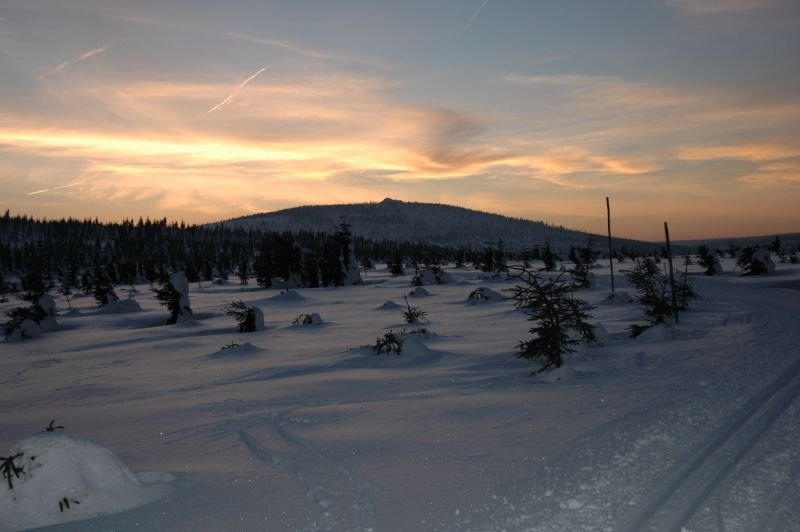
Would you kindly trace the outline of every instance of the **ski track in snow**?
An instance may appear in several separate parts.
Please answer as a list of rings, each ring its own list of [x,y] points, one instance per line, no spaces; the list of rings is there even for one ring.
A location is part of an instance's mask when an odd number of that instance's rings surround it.
[[[658,409],[650,408],[611,422],[585,435],[537,473],[497,487],[491,501],[458,521],[449,531],[589,531],[620,532],[779,531],[800,530],[796,513],[800,480],[800,452],[787,452],[796,446],[800,388],[800,358],[760,390],[730,412],[721,421],[714,419],[713,409],[706,404],[709,394],[697,401],[679,399]],[[800,343],[799,331],[780,329],[780,312],[794,312],[794,306],[776,310],[774,301],[749,295],[739,303],[759,305],[744,317],[758,333],[746,347],[734,342],[720,349],[760,352],[765,359],[753,363],[768,363],[771,355],[795,350]],[[702,433],[702,424],[713,427],[693,442],[691,432]],[[785,463],[784,474],[776,476],[776,463]],[[659,467],[659,459],[675,459],[668,467]],[[783,421],[785,430],[770,430]],[[689,452],[675,454],[676,449],[689,447]],[[691,430],[680,433],[681,425],[689,425]],[[724,325],[734,320],[725,317]]]
[[[310,532],[347,530],[378,531],[373,498],[384,494],[380,489],[360,478],[344,465],[330,458],[309,440],[300,437],[290,431],[290,425],[312,425],[314,421],[294,413],[301,408],[292,409],[266,414],[253,414],[204,426],[186,429],[176,432],[180,437],[173,439],[170,443],[176,443],[201,434],[213,440],[235,436],[253,458],[267,467],[285,471],[295,478],[303,487],[306,498],[317,508],[317,515],[309,517],[309,525],[303,529]],[[265,442],[266,438],[257,436],[255,431],[267,427],[291,452],[271,450]],[[221,407],[231,413],[247,410],[254,405],[241,405],[235,402]]]

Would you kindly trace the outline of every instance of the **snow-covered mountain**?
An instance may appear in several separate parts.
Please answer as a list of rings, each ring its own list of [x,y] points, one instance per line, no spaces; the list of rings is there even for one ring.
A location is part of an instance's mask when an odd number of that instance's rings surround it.
[[[387,198],[378,203],[368,203],[297,207],[269,213],[257,214],[228,220],[223,223],[229,227],[259,228],[280,231],[331,231],[343,220],[352,225],[354,235],[374,240],[418,242],[444,246],[464,247],[480,250],[486,247],[496,247],[501,238],[506,249],[512,251],[528,250],[535,246],[543,246],[548,240],[555,249],[566,249],[570,246],[585,246],[589,237],[587,233],[545,223],[483,212],[450,205],[401,201]],[[648,251],[657,246],[652,243],[620,239],[614,243]],[[601,242],[596,234],[594,246],[599,249],[605,246],[605,236]]]

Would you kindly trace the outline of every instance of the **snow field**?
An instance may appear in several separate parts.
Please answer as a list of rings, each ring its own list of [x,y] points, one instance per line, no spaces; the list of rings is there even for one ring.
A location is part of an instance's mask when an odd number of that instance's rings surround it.
[[[645,322],[637,305],[603,301],[609,292],[608,268],[596,268],[597,288],[576,293],[594,304],[593,321],[608,332],[603,343],[580,348],[562,369],[542,377],[528,377],[534,366],[513,356],[517,341],[527,338],[528,323],[508,299],[468,305],[467,295],[480,286],[505,295],[514,282],[482,280],[474,270],[450,270],[454,284],[425,286],[430,295],[408,299],[427,312],[430,322],[408,325],[401,318],[412,275],[392,279],[384,269],[369,272],[364,286],[282,292],[234,285],[190,287],[194,321],[163,327],[167,314],[144,286],[138,287],[141,312],[103,315],[90,311],[90,297],[74,301],[80,312],[58,317],[60,330],[26,342],[0,344],[0,443],[7,449],[56,418],[69,436],[93,440],[114,451],[131,471],[161,471],[176,474],[173,491],[161,499],[133,509],[60,525],[59,530],[134,530],[595,530],[672,529],[659,516],[664,513],[690,530],[792,530],[791,514],[798,510],[798,414],[791,367],[797,357],[798,336],[794,331],[800,291],[771,285],[800,280],[798,267],[780,264],[771,278],[693,277],[701,297],[675,327],[652,329],[636,340],[627,337],[628,325]],[[239,334],[234,321],[223,315],[223,305],[236,298],[265,312],[266,330]],[[404,354],[374,356],[370,347],[380,335],[423,327],[429,332],[410,336]],[[319,313],[325,321],[312,327],[291,325],[300,313]],[[686,469],[692,463],[709,471],[696,481]],[[694,492],[688,503],[673,494]],[[389,300],[400,305],[395,309],[380,308]],[[618,274],[617,290],[628,291]]]

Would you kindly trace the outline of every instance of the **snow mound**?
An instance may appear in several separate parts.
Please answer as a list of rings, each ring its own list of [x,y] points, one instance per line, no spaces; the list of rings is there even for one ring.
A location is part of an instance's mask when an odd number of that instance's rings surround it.
[[[126,299],[124,300],[113,300],[99,308],[94,314],[123,314],[141,312],[142,309],[138,302],[133,299]]]
[[[309,313],[307,314],[302,314],[295,318],[293,325],[295,326],[314,325],[320,325],[324,323],[319,313]]]
[[[222,347],[218,351],[207,356],[206,358],[211,360],[220,359],[245,358],[259,354],[263,352],[263,349],[254,346],[251,342],[246,342],[242,344],[234,344]]]
[[[591,342],[586,345],[588,346],[604,346],[609,344],[610,338],[606,328],[602,324],[598,323],[592,324],[593,328],[593,332],[595,337],[595,342]]]
[[[669,324],[663,323],[649,327],[635,339],[640,342],[643,341],[656,343],[674,340],[676,336],[676,330]]]
[[[385,302],[380,306],[375,309],[378,310],[395,310],[403,307],[395,302],[390,300],[388,300]]]
[[[408,294],[409,296],[416,297],[425,297],[430,295],[430,294],[424,287],[418,286]]]
[[[296,291],[292,290],[286,290],[271,298],[270,297],[270,301],[287,302],[299,302],[304,301],[308,298],[306,298]]]
[[[25,319],[20,325],[20,326],[13,330],[11,334],[7,336],[6,341],[13,342],[21,341],[27,339],[32,339],[41,337],[42,334],[42,330],[38,322],[31,319]]]
[[[496,291],[486,287],[479,287],[470,293],[467,299],[467,304],[473,305],[490,302],[500,301],[506,299],[503,295]]]
[[[448,273],[440,270],[429,269],[425,269],[418,272],[414,277],[414,281],[422,285],[445,284],[449,284],[454,281],[453,277]]]
[[[171,491],[169,484],[175,477],[163,473],[133,474],[112,451],[92,442],[68,437],[62,434],[45,433],[18,442],[9,453],[9,457],[18,456],[14,462],[20,477],[12,476],[13,489],[9,489],[6,480],[0,488],[0,513],[3,517],[2,528],[10,530],[20,530],[94,517],[98,515],[130,509],[159,499]]]

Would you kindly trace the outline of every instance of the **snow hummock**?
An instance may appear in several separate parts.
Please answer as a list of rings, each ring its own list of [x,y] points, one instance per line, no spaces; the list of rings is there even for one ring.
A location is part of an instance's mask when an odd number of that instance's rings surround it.
[[[430,296],[430,292],[423,287],[419,286],[414,289],[410,291],[408,295],[414,297],[423,297]]]
[[[134,299],[126,299],[122,300],[111,300],[106,304],[97,309],[93,314],[124,314],[140,312],[142,311],[140,304]]]
[[[169,483],[174,479],[173,475],[150,473],[138,475],[131,472],[112,451],[94,442],[74,438],[58,433],[44,433],[20,441],[9,451],[8,456],[20,455],[14,464],[22,469],[20,478],[12,477],[13,489],[9,489],[6,479],[0,487],[0,530],[19,530],[83,519],[125,510],[151,502],[164,496],[171,490]]]

